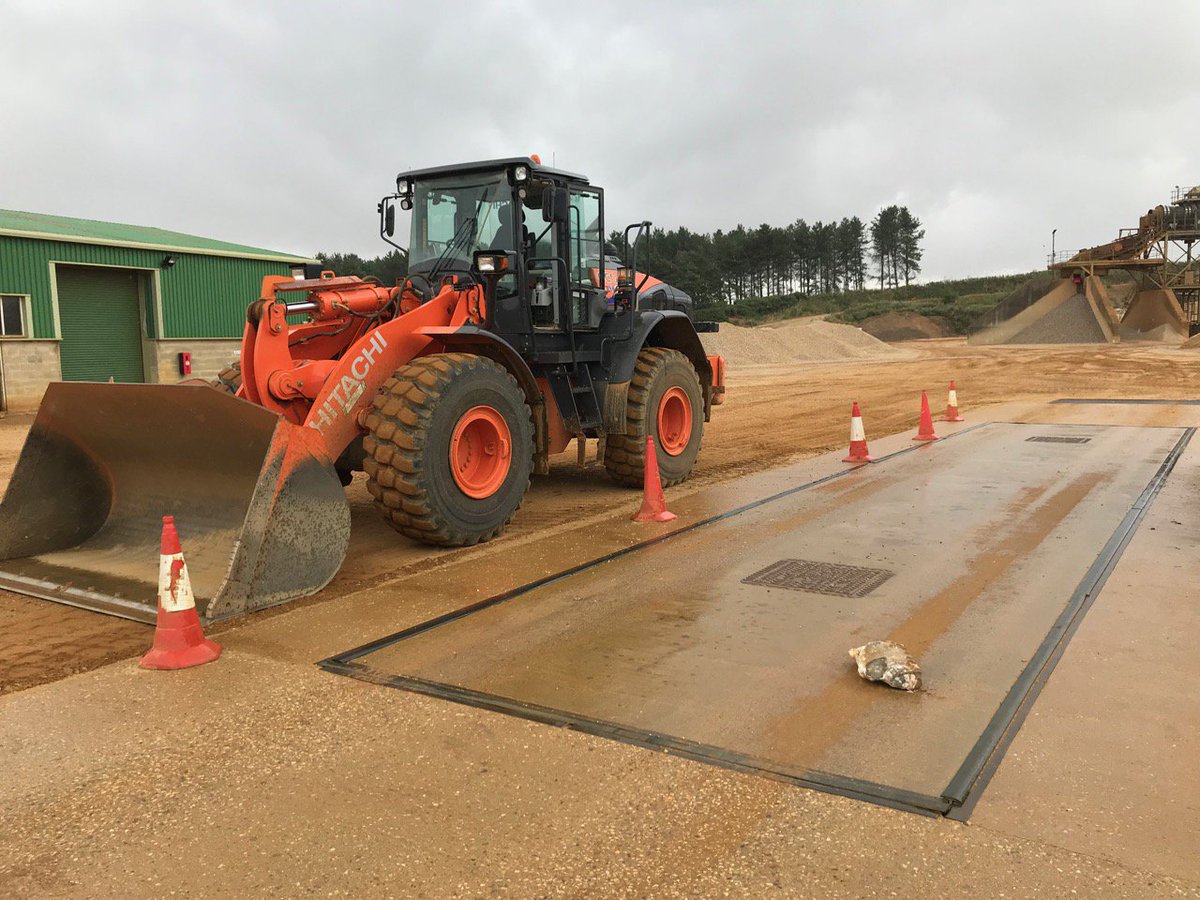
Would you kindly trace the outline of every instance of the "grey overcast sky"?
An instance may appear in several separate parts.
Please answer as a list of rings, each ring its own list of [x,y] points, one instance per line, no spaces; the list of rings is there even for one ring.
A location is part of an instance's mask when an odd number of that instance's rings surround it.
[[[163,227],[288,251],[347,250],[373,256],[387,248],[378,240],[375,204],[402,168],[537,152],[607,188],[609,226],[639,219],[702,230],[872,214],[889,203],[906,203],[927,227],[925,278],[1026,270],[1043,266],[1052,227],[1063,250],[1106,241],[1180,184],[1200,183],[1200,2],[1082,2],[697,2],[365,2],[110,0],[0,0],[0,206]]]

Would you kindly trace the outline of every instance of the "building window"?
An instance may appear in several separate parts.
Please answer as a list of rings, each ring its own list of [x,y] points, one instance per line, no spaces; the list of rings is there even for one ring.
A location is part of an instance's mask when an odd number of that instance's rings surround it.
[[[25,309],[25,297],[20,295],[0,295],[0,336],[7,337],[27,337]]]

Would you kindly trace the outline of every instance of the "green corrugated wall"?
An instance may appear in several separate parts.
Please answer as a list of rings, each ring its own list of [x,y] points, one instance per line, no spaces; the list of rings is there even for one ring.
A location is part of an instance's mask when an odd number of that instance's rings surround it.
[[[50,261],[159,269],[165,338],[237,338],[242,334],[247,306],[259,296],[263,275],[290,275],[290,263],[189,254],[178,252],[125,248],[0,236],[0,293],[31,294],[33,338],[54,338],[54,330],[49,265]],[[175,256],[176,265],[162,270],[161,261],[168,255]],[[153,323],[148,322],[147,333],[155,337]]]

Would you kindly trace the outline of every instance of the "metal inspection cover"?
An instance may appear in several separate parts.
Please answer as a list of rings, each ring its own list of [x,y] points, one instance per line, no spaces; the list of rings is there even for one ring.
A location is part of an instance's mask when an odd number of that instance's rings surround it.
[[[1027,442],[1061,443],[1064,444],[1083,444],[1089,442],[1091,438],[1085,437],[1076,437],[1052,435],[1035,435],[1026,439]]]
[[[1082,615],[1095,598],[1194,429],[1056,424],[1062,435],[1090,439],[1065,472],[1061,454],[1027,441],[1046,427],[992,422],[941,440],[934,451],[904,451],[870,467],[850,469],[745,505],[432,619],[322,661],[326,669],[363,680],[596,735],[766,777],[930,815],[967,816]],[[766,590],[746,577],[786,578],[791,563],[814,564],[814,559],[886,560],[890,575],[869,587],[828,563],[825,585],[870,592],[869,603],[798,603],[790,590]],[[872,640],[896,640],[921,662],[926,689],[910,694],[860,680],[847,650]],[[404,590],[438,592],[449,575],[441,570],[406,581]],[[462,578],[477,577],[468,558]]]
[[[854,598],[861,598],[872,592],[895,574],[889,570],[808,560],[786,559],[774,563],[743,579],[741,583]]]

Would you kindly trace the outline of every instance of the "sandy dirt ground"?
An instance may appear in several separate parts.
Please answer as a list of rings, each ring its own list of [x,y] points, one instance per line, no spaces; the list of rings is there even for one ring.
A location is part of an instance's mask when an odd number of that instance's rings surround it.
[[[509,534],[470,551],[435,551],[400,540],[376,519],[360,482],[352,487],[354,546],[342,574],[321,595],[214,629],[226,650],[218,663],[181,673],[145,673],[130,659],[149,643],[147,627],[10,595],[0,598],[0,680],[8,685],[0,717],[0,895],[93,897],[270,895],[479,897],[1200,896],[1200,784],[1193,761],[1200,752],[1200,695],[1194,690],[1194,642],[1200,611],[1189,585],[1200,540],[1200,445],[1187,450],[1019,732],[968,824],[915,816],[577,733],[335,676],[313,665],[324,657],[646,536],[626,518],[638,499],[568,453],[556,460],[554,478],[540,479]],[[910,447],[921,386],[938,408],[948,379],[957,379],[966,425],[988,420],[1200,426],[1200,406],[1047,406],[1056,396],[1195,398],[1200,356],[1150,347],[970,348],[951,340],[908,344],[912,356],[898,360],[740,369],[730,377],[730,397],[708,431],[696,478],[669,495],[683,522],[837,471],[848,428],[849,403],[860,400],[876,454]],[[29,419],[0,419],[0,464],[11,467]]]
[[[219,634],[226,652],[212,665],[177,673],[145,672],[129,659],[0,698],[0,897],[261,896],[566,897],[1200,896],[1200,777],[1200,696],[1194,688],[1194,639],[1200,620],[1191,574],[1200,544],[1200,446],[1193,441],[1153,504],[966,824],[891,810],[576,732],[333,675],[313,665],[327,656],[646,537],[654,527],[628,522],[631,494],[612,491],[596,473],[560,466],[568,484],[540,483],[542,524],[464,554],[404,555],[382,543],[352,583],[282,612],[252,616]],[[819,455],[794,442],[767,448],[773,420],[763,416],[761,433],[729,434],[729,444],[774,460],[782,450],[807,458],[733,479],[737,461],[670,496],[682,524],[846,469],[839,451]],[[1200,406],[1051,406],[1042,399],[982,406],[958,371],[968,423],[944,427],[947,434],[984,421],[1199,426]],[[909,380],[863,369],[853,393],[866,401],[872,450],[880,455],[912,447],[913,392],[925,378],[942,380],[954,347],[933,346]],[[1095,372],[1045,394],[1191,394],[1186,381],[1130,386],[1175,361],[1112,353],[1113,380]],[[809,444],[843,445],[846,399],[809,400],[837,419],[823,427],[805,418]],[[785,378],[796,392],[816,374],[832,381],[844,377],[833,366]],[[747,407],[755,384],[779,384],[781,373],[742,374]],[[1025,374],[1039,389],[1050,377],[1024,356]],[[901,432],[882,438],[890,398]],[[946,443],[918,451],[932,465]],[[938,504],[970,499],[938,495]]]
[[[1200,355],[1154,346],[968,347],[961,338],[906,343],[901,358],[743,367],[730,369],[728,399],[707,426],[699,462],[692,479],[672,493],[682,497],[705,486],[837,448],[846,442],[850,401],[860,402],[868,436],[894,433],[916,425],[920,388],[926,388],[936,414],[944,405],[948,380],[956,378],[961,406],[968,415],[998,402],[1069,396],[1151,397],[1192,397],[1200,377]],[[145,651],[151,638],[147,626],[0,592],[0,694],[39,684]],[[530,494],[508,533],[491,546],[517,546],[539,536],[637,503],[636,493],[614,485],[595,462],[593,442],[586,466],[579,467],[574,446],[553,461],[552,476],[535,479]],[[360,475],[348,491],[354,528],[347,560],[338,576],[323,592],[299,605],[323,602],[436,565],[443,565],[484,548],[443,551],[418,545],[392,532],[377,516]],[[0,478],[5,484],[33,417],[10,416],[0,420]],[[280,614],[274,610],[256,614],[261,617]],[[217,633],[238,623],[222,623]]]

